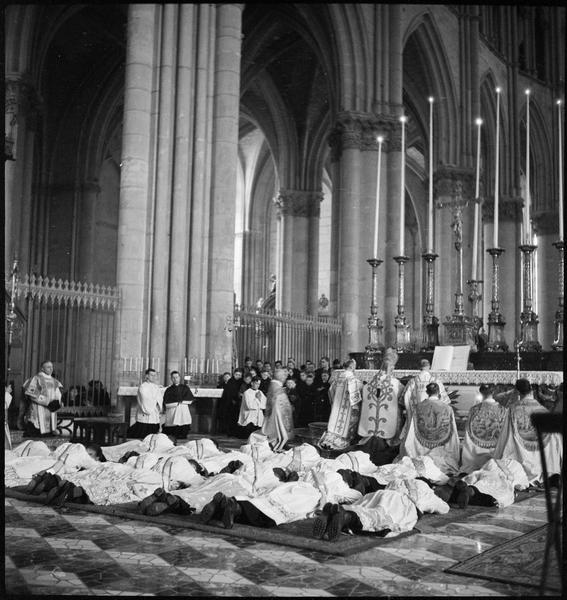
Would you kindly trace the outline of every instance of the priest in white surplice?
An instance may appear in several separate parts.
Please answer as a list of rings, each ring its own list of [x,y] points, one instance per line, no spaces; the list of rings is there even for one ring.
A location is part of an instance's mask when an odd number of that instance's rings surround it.
[[[57,430],[57,420],[56,411],[61,405],[61,396],[62,384],[52,376],[53,370],[53,363],[50,361],[43,361],[40,372],[25,382],[23,386],[26,397],[31,401],[28,423],[42,435],[51,434],[55,434]]]

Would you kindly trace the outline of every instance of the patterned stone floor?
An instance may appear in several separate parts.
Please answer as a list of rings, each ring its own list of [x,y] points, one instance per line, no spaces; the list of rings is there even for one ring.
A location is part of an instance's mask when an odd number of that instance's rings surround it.
[[[546,523],[544,496],[539,494],[529,499],[502,510],[488,509],[473,519],[459,520],[441,526],[433,533],[420,533],[346,558],[224,536],[221,530],[215,535],[169,526],[148,525],[143,522],[82,512],[69,506],[58,509],[5,498],[5,588],[7,595],[54,595],[255,596],[539,596],[539,589],[489,581],[445,573],[443,569]]]

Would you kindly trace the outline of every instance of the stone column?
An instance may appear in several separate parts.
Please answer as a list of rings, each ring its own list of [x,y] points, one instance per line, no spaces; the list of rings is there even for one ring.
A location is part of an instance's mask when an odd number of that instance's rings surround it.
[[[216,49],[214,79],[213,116],[211,203],[211,214],[215,216],[211,220],[209,232],[208,296],[206,330],[207,352],[221,360],[221,370],[230,368],[232,356],[232,341],[223,332],[227,317],[233,317],[233,277],[234,255],[232,244],[226,242],[233,239],[235,216],[234,196],[236,183],[240,88],[241,23],[243,5],[224,4],[216,6]]]
[[[536,253],[537,269],[534,269],[534,278],[536,282],[537,297],[534,293],[534,298],[537,302],[537,310],[533,311],[537,313],[539,320],[539,340],[544,351],[550,350],[554,339],[554,323],[555,313],[558,308],[558,299],[559,295],[558,280],[559,251],[552,245],[559,240],[558,231],[558,222],[556,213],[542,213],[534,215],[532,220],[538,241]]]
[[[32,226],[32,211],[31,192],[32,178],[30,174],[33,169],[35,132],[39,115],[40,105],[34,88],[22,79],[10,79],[5,80],[5,243],[5,272],[10,272],[12,261],[15,256],[19,259],[19,274],[28,272],[30,268],[30,238]]]
[[[280,190],[275,202],[277,208],[280,225],[280,235],[281,269],[278,275],[277,285],[280,289],[279,296],[281,303],[278,308],[286,312],[304,313],[316,310],[318,281],[317,277],[318,269],[318,228],[321,202],[324,195],[320,191]]]
[[[96,182],[90,181],[86,181],[81,188],[80,201],[82,205],[80,212],[80,225],[76,236],[78,248],[78,263],[76,271],[77,280],[92,282],[96,280],[93,275],[96,256],[96,248],[95,244],[96,232],[96,208],[98,195],[100,194],[100,187]]]
[[[126,56],[121,180],[118,233],[117,284],[121,293],[121,305],[116,348],[116,357],[146,355],[148,286],[147,282],[153,231],[152,215],[153,183],[152,163],[153,153],[153,132],[152,123],[155,57],[156,25],[160,10],[156,5],[131,4],[129,8]]]

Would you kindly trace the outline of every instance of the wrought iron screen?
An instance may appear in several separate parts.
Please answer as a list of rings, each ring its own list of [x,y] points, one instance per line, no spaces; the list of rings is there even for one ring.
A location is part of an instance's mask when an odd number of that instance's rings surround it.
[[[39,276],[26,276],[15,285],[15,298],[25,319],[21,332],[22,346],[21,363],[15,367],[27,378],[37,372],[44,360],[53,361],[54,375],[64,386],[63,404],[66,412],[95,413],[106,412],[110,407],[110,392],[113,373],[113,348],[115,336],[115,319],[119,301],[119,294],[117,288]]]
[[[273,363],[277,360],[281,360],[285,363],[288,357],[293,357],[298,365],[310,359],[316,363],[321,356],[327,356],[332,359],[340,358],[341,344],[341,320],[336,318],[289,313],[270,309],[260,311],[256,309],[246,309],[237,304],[234,311],[234,352],[237,366],[242,364],[245,357],[249,356],[254,360],[259,359]]]

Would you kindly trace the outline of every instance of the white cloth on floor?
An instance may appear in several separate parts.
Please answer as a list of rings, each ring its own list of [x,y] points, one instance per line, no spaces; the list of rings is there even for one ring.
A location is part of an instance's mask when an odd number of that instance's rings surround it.
[[[58,471],[59,474],[75,470],[81,468],[90,468],[97,465],[98,461],[89,455],[84,445],[80,443],[65,442],[57,447],[52,453],[54,457],[64,465],[64,468]]]
[[[374,473],[370,473],[381,485],[386,485],[391,482],[400,479],[413,479],[419,477],[423,477],[434,483],[442,484],[446,483],[449,479],[437,466],[429,456],[423,456],[412,458],[405,456],[393,463],[377,467]]]
[[[418,519],[416,507],[414,503],[407,494],[394,490],[385,489],[364,495],[360,500],[348,506],[347,510],[355,512],[360,519],[363,531],[378,532],[387,529],[395,533],[410,531],[415,525]]]
[[[140,454],[148,451],[148,446],[144,441],[136,439],[137,440],[129,440],[121,444],[110,446],[102,447],[102,452],[107,461],[117,462],[125,455],[129,452],[136,452]]]
[[[222,452],[217,455],[206,458],[199,459],[199,464],[205,468],[208,472],[217,474],[224,468],[228,466],[230,462],[239,461],[245,464],[252,461],[252,457],[249,455],[236,450],[234,450],[229,452],[223,453]]]
[[[449,505],[436,495],[431,487],[423,481],[418,479],[401,479],[389,483],[386,489],[398,491],[403,494],[406,494],[412,501],[421,513],[433,513],[446,514],[450,509]]]
[[[250,480],[238,474],[223,473],[207,479],[206,479],[199,485],[193,485],[189,488],[171,491],[171,493],[180,497],[196,509],[197,514],[201,512],[206,504],[211,501],[216,493],[220,492],[229,497],[235,496],[241,498],[248,499],[253,495],[252,484]]]
[[[321,495],[320,491],[308,483],[297,481],[282,484],[268,493],[254,498],[250,498],[236,495],[236,500],[247,500],[257,508],[264,514],[273,520],[277,525],[295,521],[306,518],[314,512],[318,506]]]
[[[96,467],[66,475],[65,479],[83,488],[91,501],[97,505],[107,505],[138,501],[146,497],[162,486],[162,475],[156,471],[140,468],[136,469],[126,464],[106,462],[98,463]]]
[[[311,484],[319,491],[321,495],[319,503],[320,510],[329,502],[335,504],[349,504],[360,499],[363,495],[357,490],[351,489],[341,476],[335,469],[324,464],[320,464],[310,470],[303,481]]]
[[[206,458],[223,454],[216,444],[210,438],[202,438],[195,440],[191,440],[178,445],[178,447],[184,447],[188,448],[193,458],[199,461]]]
[[[271,456],[274,454],[269,444],[268,438],[260,432],[253,432],[249,437],[247,443],[242,445],[239,450],[244,453],[250,455],[255,460],[262,460]],[[279,456],[282,453],[278,453]]]
[[[525,470],[518,461],[511,459],[490,459],[482,468],[471,473],[463,479],[469,485],[476,487],[481,493],[490,495],[496,500],[497,506],[502,508],[513,504],[515,500],[515,496],[514,491],[526,489],[529,485],[528,477]]]
[[[14,453],[19,456],[50,456],[51,452],[50,448],[42,441],[36,441],[28,440],[21,443],[13,449]]]

